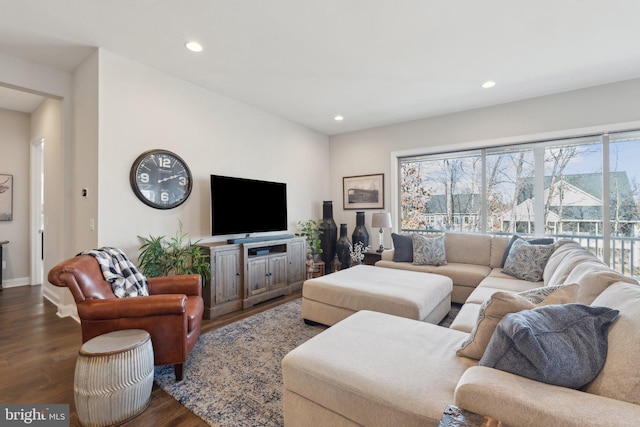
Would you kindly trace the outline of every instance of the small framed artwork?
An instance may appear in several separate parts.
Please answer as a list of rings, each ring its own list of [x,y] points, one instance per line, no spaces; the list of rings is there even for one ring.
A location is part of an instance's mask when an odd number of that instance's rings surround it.
[[[344,209],[384,209],[384,174],[367,175],[343,177],[343,199]]]
[[[0,221],[12,221],[13,213],[13,175],[0,174]]]

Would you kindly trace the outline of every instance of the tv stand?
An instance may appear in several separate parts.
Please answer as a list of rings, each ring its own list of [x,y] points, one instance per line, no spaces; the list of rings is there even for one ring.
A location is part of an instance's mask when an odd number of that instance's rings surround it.
[[[257,242],[268,241],[276,240],[289,239],[294,237],[294,235],[286,234],[281,235],[277,235],[257,236],[251,237],[248,235],[244,237],[227,239],[227,244],[240,244]]]
[[[306,241],[304,237],[295,237],[291,235],[275,236],[251,237],[252,241],[236,241],[232,243],[217,242],[198,244],[208,256],[211,267],[210,282],[203,287],[203,297],[205,304],[205,318],[212,319],[221,315],[250,307],[261,302],[299,290],[306,277]]]

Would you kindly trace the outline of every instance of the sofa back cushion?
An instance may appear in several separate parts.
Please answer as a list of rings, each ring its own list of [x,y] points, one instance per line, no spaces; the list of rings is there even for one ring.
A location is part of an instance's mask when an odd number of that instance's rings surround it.
[[[485,266],[489,266],[490,262],[491,242],[491,236],[485,234],[467,233],[455,233],[447,232],[445,235],[445,250],[448,263],[463,263],[480,265]]]
[[[554,250],[546,264],[543,276],[543,280],[546,285],[553,286],[565,283],[567,276],[576,265],[585,260],[596,259],[598,258],[580,246],[577,242],[569,240],[562,240],[554,244]]]
[[[595,379],[585,386],[583,390],[589,393],[595,394],[640,405],[640,285],[621,282],[616,282],[603,291],[593,302],[593,306],[606,306],[620,311],[620,315],[617,321],[609,329],[607,358],[602,369]]]
[[[506,249],[510,242],[510,238],[506,236],[500,236],[494,235],[491,236],[490,249],[490,262],[489,266],[492,268],[501,268],[504,255],[506,253]]]
[[[572,269],[565,282],[566,283],[577,283],[579,286],[577,302],[583,304],[590,304],[607,288],[612,284],[619,281],[637,284],[636,280],[622,275],[612,270],[598,259],[586,260],[581,262]]]

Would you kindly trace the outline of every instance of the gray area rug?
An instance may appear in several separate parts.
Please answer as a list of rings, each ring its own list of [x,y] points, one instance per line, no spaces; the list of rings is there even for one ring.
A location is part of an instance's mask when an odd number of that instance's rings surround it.
[[[281,360],[288,352],[324,330],[324,326],[309,326],[304,323],[301,316],[301,301],[298,299],[202,335],[186,362],[183,381],[176,383],[172,366],[155,367],[155,380],[158,385],[185,407],[211,425],[219,427],[232,427],[280,426],[284,424],[282,410],[282,387]],[[460,308],[453,305],[451,312],[440,324],[448,327]]]
[[[324,326],[307,326],[301,318],[301,303],[298,299],[226,326],[201,336],[185,364],[183,381],[176,383],[172,366],[155,367],[155,380],[159,386],[188,409],[211,425],[220,427],[233,426],[283,426],[282,403],[282,386],[281,361],[288,352],[324,330]]]

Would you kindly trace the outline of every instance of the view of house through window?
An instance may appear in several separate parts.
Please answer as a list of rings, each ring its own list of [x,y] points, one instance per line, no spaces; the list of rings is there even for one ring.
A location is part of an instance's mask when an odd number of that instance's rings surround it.
[[[640,239],[638,202],[640,202],[640,177],[634,164],[640,153],[640,131],[590,136],[490,148],[470,151],[420,156],[400,159],[400,199],[401,225],[404,232],[419,232],[462,231],[510,235],[515,233],[525,236],[547,236],[574,239],[607,262],[616,270],[635,276],[640,276]]]

